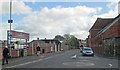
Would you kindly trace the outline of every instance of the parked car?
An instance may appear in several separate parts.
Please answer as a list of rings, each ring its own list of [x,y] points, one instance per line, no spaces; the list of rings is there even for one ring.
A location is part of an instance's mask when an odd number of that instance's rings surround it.
[[[85,55],[94,56],[94,52],[91,47],[83,47],[81,53],[82,51],[82,55],[85,56]]]

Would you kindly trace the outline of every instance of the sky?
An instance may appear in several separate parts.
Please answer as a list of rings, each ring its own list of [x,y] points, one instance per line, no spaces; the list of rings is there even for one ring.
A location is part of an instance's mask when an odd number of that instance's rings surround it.
[[[61,35],[68,34],[73,35],[79,39],[85,39],[87,38],[89,34],[89,30],[93,25],[95,22],[97,18],[115,18],[118,14],[119,9],[118,4],[118,0],[116,0],[112,1],[112,0],[104,2],[105,1],[84,1],[80,1],[74,0],[76,1],[72,1],[64,0],[66,1],[61,0],[59,1],[55,1],[51,0],[51,1],[48,0],[45,2],[41,0],[36,1],[36,0],[27,1],[23,0],[25,1],[14,0],[12,3],[12,19],[13,21],[12,26],[12,30],[29,33],[30,35],[30,40],[37,39],[38,37],[41,39],[47,38],[52,39],[57,35]],[[1,35],[0,36],[0,40],[6,40],[7,36],[7,30],[9,30],[10,26],[11,25],[7,22],[9,19],[9,2],[4,0],[1,2],[0,3],[0,31]]]

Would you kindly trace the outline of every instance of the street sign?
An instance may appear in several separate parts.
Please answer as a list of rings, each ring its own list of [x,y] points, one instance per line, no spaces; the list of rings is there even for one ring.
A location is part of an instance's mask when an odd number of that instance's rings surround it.
[[[25,39],[29,40],[29,33],[20,32],[11,30],[10,32],[8,29],[8,36],[12,38]]]
[[[13,20],[8,20],[8,23],[13,23]]]

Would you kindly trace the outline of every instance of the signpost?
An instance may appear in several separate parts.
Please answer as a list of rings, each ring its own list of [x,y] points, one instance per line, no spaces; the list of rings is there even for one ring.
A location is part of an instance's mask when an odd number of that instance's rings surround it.
[[[12,0],[10,0],[10,20],[8,20],[8,23],[10,23],[10,30],[8,35],[9,35],[8,39],[9,37],[8,41],[10,42],[8,42],[9,46],[8,44],[10,51],[10,57],[11,55],[11,34],[10,36],[11,32],[11,23],[13,23],[13,20],[11,19],[12,15]]]

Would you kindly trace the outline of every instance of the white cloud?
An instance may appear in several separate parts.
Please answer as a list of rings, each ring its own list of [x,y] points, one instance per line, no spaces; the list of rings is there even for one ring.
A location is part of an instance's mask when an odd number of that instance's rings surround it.
[[[119,2],[120,0],[108,0],[111,2]]]
[[[94,19],[96,18],[92,17],[94,13],[95,14],[98,11],[100,11],[100,8],[94,8],[83,6],[78,6],[74,7],[70,7],[66,8],[57,7],[49,9],[47,7],[43,8],[38,12],[34,12],[29,15],[23,19],[22,24],[20,24],[15,28],[18,30],[23,29],[25,31],[30,33],[33,39],[34,38],[39,36],[41,38],[54,38],[55,35],[59,34],[63,35],[64,34],[72,34],[79,38],[84,39],[87,37],[88,33],[88,31],[93,24],[93,22],[96,20]]]
[[[6,40],[7,38],[7,30],[10,30],[10,24],[6,22],[1,22],[0,25],[0,40]],[[12,24],[11,23],[11,28],[12,30],[15,29],[16,25],[16,23]]]
[[[118,14],[120,14],[120,1],[118,4]]]
[[[0,41],[1,39],[4,40],[7,38],[7,33],[6,35],[7,29],[8,31],[10,27],[8,23],[6,22],[2,22],[2,16],[8,14],[9,12],[9,8],[10,2],[9,4],[10,0],[9,1],[7,0],[0,0],[0,16],[1,14],[0,19],[1,17],[0,21],[1,19],[0,26],[0,31],[1,35],[0,36]],[[19,15],[24,14],[28,14],[32,12],[32,10],[29,6],[25,5],[25,3],[20,1],[14,0],[12,3],[12,13],[15,14],[21,14]],[[14,22],[14,26],[12,23],[12,28],[13,30],[15,26],[16,28],[16,24]]]
[[[7,31],[9,28],[9,24],[7,23],[0,23],[0,34],[1,32],[0,36],[0,40],[5,40],[7,36]]]
[[[17,1],[30,2],[34,2],[32,3],[37,2],[118,2],[120,0],[11,0],[13,1]],[[9,2],[9,0],[0,0],[0,2]]]
[[[12,13],[15,14],[28,14],[32,12],[32,10],[29,6],[25,5],[25,3],[21,1],[13,1],[12,4]],[[0,10],[0,14],[8,14],[10,10],[10,3],[8,2],[1,2],[0,5],[2,9]]]
[[[33,10],[30,7],[26,6],[23,2],[19,2],[16,6],[14,9],[14,13],[19,14],[25,14],[30,13],[19,22],[18,23],[13,25],[13,29],[18,30],[22,30],[26,32],[30,33],[30,38],[32,39],[36,39],[37,37],[44,38],[54,38],[55,35],[59,34],[63,35],[64,34],[70,34],[74,35],[79,38],[84,39],[88,36],[88,31],[94,23],[95,22],[97,17],[101,17],[105,18],[106,17],[108,18],[112,17],[112,18],[117,16],[118,8],[115,4],[115,9],[111,9],[106,13],[98,15],[94,15],[98,13],[97,12],[102,10],[102,8],[101,7],[91,8],[93,7],[80,6],[64,8],[59,6],[57,7],[52,8],[50,9],[46,7],[42,8],[40,11],[34,12],[30,12]],[[9,29],[9,27],[3,29],[4,35],[5,33],[6,29]],[[20,4],[22,6],[17,6],[18,5]],[[21,8],[17,10],[18,9],[16,7],[17,7]],[[4,11],[8,11],[9,10],[4,10]],[[25,10],[24,11],[24,12],[21,11]],[[8,23],[7,26],[9,26]],[[5,35],[4,38],[6,38]],[[3,9],[1,10],[3,11]],[[6,26],[5,24],[4,26]]]
[[[118,2],[112,2],[107,5],[107,6],[110,10],[108,12],[100,14],[101,15],[97,15],[97,17],[106,18],[113,18],[117,16],[120,11],[119,8],[120,6]]]

